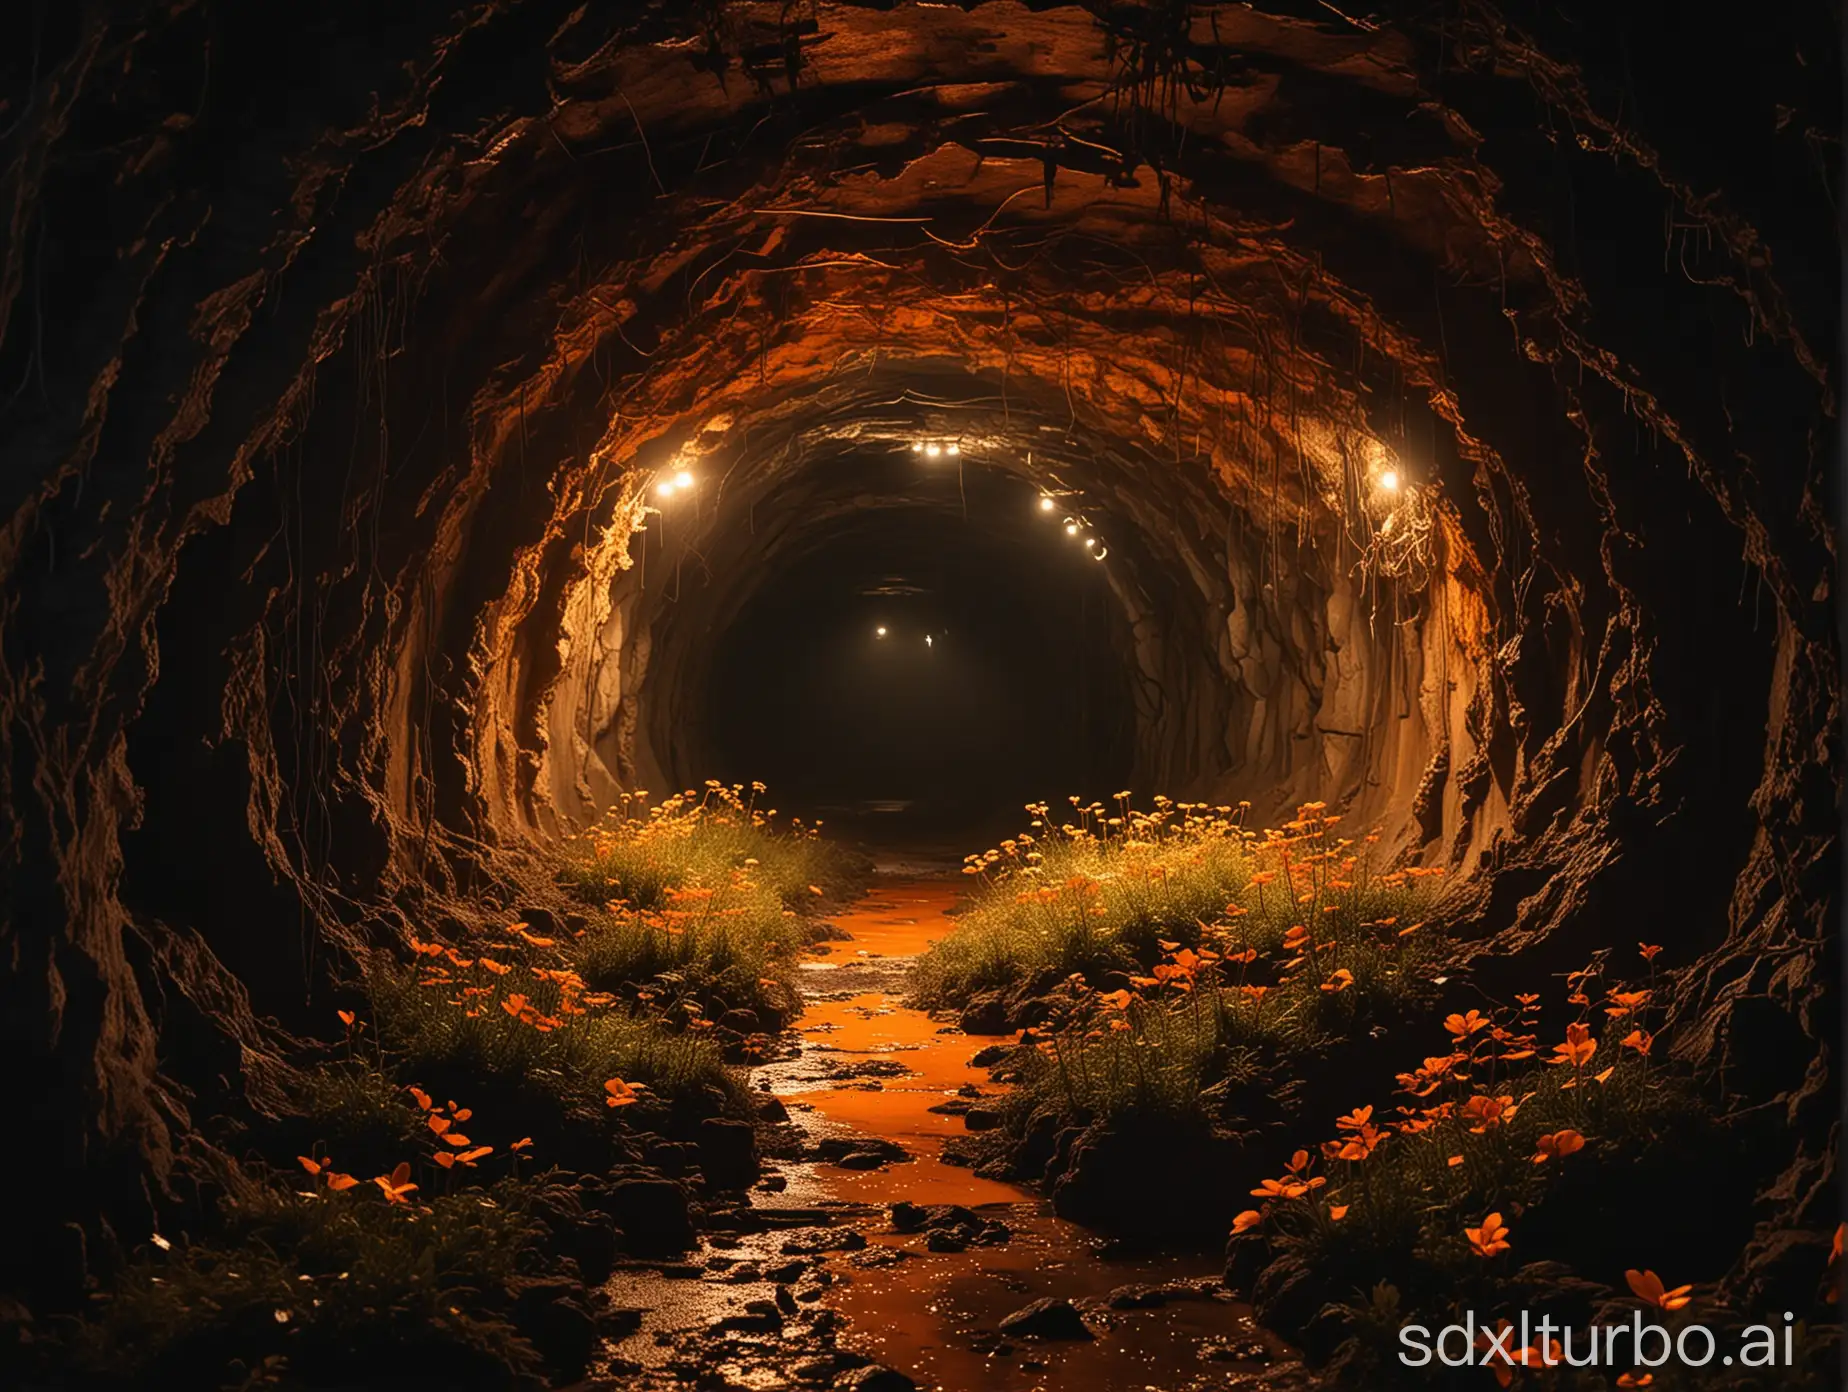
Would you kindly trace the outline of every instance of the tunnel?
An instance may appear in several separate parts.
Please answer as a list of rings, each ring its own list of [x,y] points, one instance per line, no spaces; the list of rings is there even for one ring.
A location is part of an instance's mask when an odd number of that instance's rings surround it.
[[[5,1157],[9,1193],[39,1195],[0,1262],[0,1288],[56,1306],[225,1183],[208,1119],[273,1112],[301,1040],[323,1035],[351,963],[520,896],[531,875],[629,795],[765,782],[770,806],[874,852],[993,845],[1038,801],[1172,798],[1275,826],[1311,803],[1373,828],[1397,864],[1445,871],[1450,919],[1478,980],[1567,971],[1611,939],[1666,943],[1679,1062],[1780,1123],[1726,1289],[1772,1299],[1835,1219],[1840,644],[1836,601],[1839,19],[1824,9],[1716,30],[1665,6],[1220,4],[552,3],[250,6],[153,0],[110,9],[25,5],[9,18],[0,111],[10,229],[0,240],[0,886],[6,1114],[38,1137]]]

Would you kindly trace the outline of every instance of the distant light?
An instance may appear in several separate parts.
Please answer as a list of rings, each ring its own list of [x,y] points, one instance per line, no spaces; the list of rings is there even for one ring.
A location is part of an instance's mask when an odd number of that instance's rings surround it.
[[[933,443],[925,446],[925,452],[928,457],[937,457],[942,451],[939,445]]]
[[[1399,478],[1396,471],[1388,470],[1380,476],[1380,486],[1387,491],[1396,491],[1399,487]]]
[[[876,629],[876,637],[883,638],[887,635],[888,629],[884,626],[878,626]]]
[[[661,483],[656,490],[658,495],[662,497],[670,497],[675,491],[675,486],[672,481]]]
[[[951,443],[945,447],[947,454],[954,456],[960,454],[960,449],[959,445],[955,443]]]
[[[1065,526],[1066,534],[1075,536],[1079,533],[1080,529],[1077,523],[1073,522],[1068,522]]]
[[[914,441],[912,448],[912,452],[922,452],[925,447],[922,441]]]
[[[695,480],[691,473],[683,470],[676,474],[674,482],[679,488],[691,488]]]
[[[927,647],[933,646],[933,638],[927,634],[925,640]]]
[[[1094,548],[1096,544],[1096,539],[1092,537],[1085,538],[1083,543],[1086,548]]]
[[[1042,496],[1039,501],[1039,507],[1041,511],[1049,512],[1055,509],[1055,502],[1050,496]]]

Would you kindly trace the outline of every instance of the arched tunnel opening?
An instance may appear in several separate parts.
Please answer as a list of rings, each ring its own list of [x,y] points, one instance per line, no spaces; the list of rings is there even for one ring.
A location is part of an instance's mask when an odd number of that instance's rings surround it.
[[[954,456],[900,448],[874,461],[848,455],[837,461],[838,482],[868,501],[831,523],[797,528],[788,540],[796,553],[751,569],[755,590],[709,623],[686,680],[705,702],[659,699],[664,710],[694,708],[701,725],[677,756],[687,768],[710,771],[729,782],[764,779],[785,805],[890,842],[928,829],[966,844],[1012,831],[1022,806],[1054,790],[1106,797],[1128,778],[1135,719],[1123,656],[1125,626],[1098,566],[1110,558],[1097,535],[1079,535],[1058,501],[1014,475],[965,458],[958,444]],[[766,498],[764,508],[814,509],[830,483],[819,480],[798,499]]]
[[[279,8],[148,2],[0,18],[0,519],[0,1110],[34,1138],[0,1161],[21,1239],[0,1249],[0,1383],[36,1388],[671,1385],[1119,1389],[1214,1372],[1304,1386],[1424,1386],[1401,1332],[1514,1314],[1805,1329],[1785,1367],[1826,1386],[1837,1371],[1840,705],[1837,569],[1839,26],[1827,12],[1721,33],[1654,6],[1128,3],[553,3]]]

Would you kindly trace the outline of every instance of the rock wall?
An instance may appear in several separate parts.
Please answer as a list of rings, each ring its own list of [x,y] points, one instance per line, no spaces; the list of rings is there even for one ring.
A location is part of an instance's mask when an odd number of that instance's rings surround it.
[[[1457,869],[1465,928],[1495,949],[1555,961],[1644,933],[1668,942],[1685,1015],[1680,1048],[1752,1103],[1787,1109],[1792,1152],[1741,1280],[1771,1280],[1779,1235],[1817,1219],[1832,1179],[1839,772],[1830,348],[1840,294],[1831,205],[1838,55],[1820,14],[1737,34],[1642,10],[1575,25],[1542,6],[1387,7],[1377,22],[1297,5],[584,4],[523,0],[403,8],[150,0],[7,17],[0,269],[0,1003],[10,1059],[0,1105],[36,1136],[5,1159],[12,1192],[40,1195],[0,1284],[67,1292],[211,1170],[200,1115],[264,1104],[286,1032],[318,1029],[343,955],[477,890],[622,787],[686,777],[699,746],[684,709],[699,657],[631,561],[650,482],[680,459],[729,481],[704,526],[717,538],[757,501],[770,528],[818,453],[951,424],[1006,467],[1080,496],[1113,526],[1119,646],[1138,693],[1138,776],[1148,787],[1282,808],[1310,796],[1392,823],[1403,852]],[[712,567],[715,606],[749,593],[751,555]],[[894,381],[946,388],[892,410]]]

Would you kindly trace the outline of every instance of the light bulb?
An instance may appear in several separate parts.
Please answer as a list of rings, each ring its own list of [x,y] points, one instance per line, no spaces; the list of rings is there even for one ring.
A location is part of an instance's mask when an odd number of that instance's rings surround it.
[[[922,452],[926,446],[920,441],[915,441],[911,447],[913,452]]]
[[[1096,544],[1096,539],[1091,537],[1086,537],[1083,544],[1087,548],[1094,548]]]
[[[876,629],[876,636],[880,638],[887,636],[888,629],[884,626],[878,626]]]
[[[675,492],[675,485],[671,482],[664,482],[657,487],[657,494],[662,497],[669,497]]]
[[[1396,471],[1388,470],[1381,475],[1380,482],[1381,487],[1390,492],[1399,489],[1399,479]]]
[[[926,445],[925,452],[928,457],[937,457],[941,452],[941,447],[934,443]]]
[[[693,484],[694,480],[692,475],[688,472],[683,470],[676,474],[674,482],[678,488],[690,488]]]
[[[933,647],[933,638],[927,634],[925,639],[927,647]]]
[[[1039,507],[1042,512],[1049,512],[1054,510],[1055,504],[1053,499],[1048,496],[1042,496],[1039,501]]]
[[[950,455],[957,455],[961,452],[959,445],[955,443],[950,443],[946,448],[946,453]]]
[[[1065,530],[1068,535],[1076,536],[1081,528],[1074,522],[1068,522],[1065,526]]]

